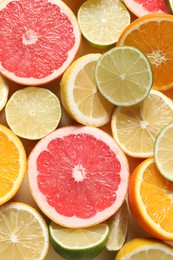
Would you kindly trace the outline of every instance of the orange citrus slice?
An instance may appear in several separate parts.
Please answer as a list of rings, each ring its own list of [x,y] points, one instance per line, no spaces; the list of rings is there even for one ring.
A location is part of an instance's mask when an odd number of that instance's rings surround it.
[[[140,164],[136,167],[131,176],[129,185],[128,196],[129,205],[131,212],[135,219],[143,229],[154,237],[163,240],[169,241],[173,241],[173,227],[172,223],[173,207],[173,183],[162,176],[158,170],[155,164],[153,156],[145,160]]]
[[[6,202],[12,198],[16,193],[20,187],[22,183],[26,170],[26,156],[24,148],[22,143],[18,137],[9,129],[6,127],[2,125],[0,125],[0,138],[1,142],[0,149],[0,181],[1,185],[0,194],[0,205],[4,204]]]
[[[172,36],[173,32],[173,16],[169,14],[150,14],[139,18],[134,21],[128,26],[126,28],[121,35],[117,43],[117,46],[124,45],[128,45],[133,46],[140,49],[144,53],[146,54],[149,59],[151,63],[154,76],[153,88],[160,90],[164,90],[169,89],[173,87],[172,69],[173,57],[173,40]]]
[[[62,127],[52,132],[38,142],[31,152],[28,159],[28,174],[29,186],[34,199],[43,212],[54,222],[63,226],[74,228],[81,228],[93,226],[104,221],[114,214],[120,207],[126,197],[129,179],[129,167],[127,159],[123,152],[115,142],[112,137],[101,130],[97,128],[88,126],[70,126],[66,127]]]

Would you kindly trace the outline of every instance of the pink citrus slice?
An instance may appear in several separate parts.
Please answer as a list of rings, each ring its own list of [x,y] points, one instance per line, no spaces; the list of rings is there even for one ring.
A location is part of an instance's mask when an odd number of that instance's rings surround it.
[[[168,13],[165,2],[165,0],[123,0],[124,3],[128,9],[138,17],[140,17],[148,14],[157,13]]]
[[[75,58],[79,48],[81,40],[81,35],[77,20],[74,14],[68,6],[63,1],[57,0],[38,0],[7,0],[0,3],[0,70],[3,75],[12,80],[18,83],[26,85],[40,85],[51,81],[62,75],[62,74]]]
[[[30,154],[28,160],[28,174],[29,186],[34,199],[39,207],[48,218],[61,225],[72,228],[77,228],[88,227],[102,222],[114,214],[122,204],[126,196],[129,179],[129,167],[127,159],[123,152],[115,142],[112,137],[101,130],[93,127],[85,126],[69,126],[60,128],[49,134],[38,142]]]

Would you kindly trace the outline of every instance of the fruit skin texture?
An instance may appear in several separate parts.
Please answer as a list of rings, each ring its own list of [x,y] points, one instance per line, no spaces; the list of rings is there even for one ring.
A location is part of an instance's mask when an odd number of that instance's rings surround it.
[[[148,216],[149,220],[147,222],[147,216],[144,216],[144,214],[142,212],[144,206],[142,204],[140,208],[140,204],[139,199],[140,195],[138,194],[139,190],[139,180],[141,180],[142,176],[143,168],[146,169],[146,164],[151,165],[149,164],[154,163],[154,159],[155,158],[151,157],[147,159],[146,159],[135,168],[130,177],[128,192],[128,201],[130,210],[132,214],[137,222],[143,229],[154,237],[162,240],[169,241],[173,241],[173,235],[171,236],[167,236],[160,232],[154,227],[150,225],[150,221],[152,221]]]

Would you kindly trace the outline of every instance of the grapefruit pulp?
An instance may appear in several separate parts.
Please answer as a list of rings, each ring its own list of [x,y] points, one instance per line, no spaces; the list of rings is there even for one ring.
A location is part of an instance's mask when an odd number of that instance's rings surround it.
[[[91,226],[102,222],[107,219],[117,211],[122,204],[126,196],[129,178],[129,168],[126,156],[115,142],[112,137],[101,130],[93,127],[85,126],[66,126],[58,129],[49,134],[38,142],[31,152],[28,159],[28,180],[32,195],[40,209],[54,222],[66,227],[75,228],[82,228]]]
[[[41,85],[57,78],[62,74],[75,58],[81,42],[81,35],[77,20],[74,14],[68,6],[63,1],[57,0],[39,0],[41,1],[33,0],[8,0],[0,3],[0,55],[0,72],[6,77],[18,83],[26,85]]]
[[[166,7],[165,0],[123,0],[124,3],[128,9],[138,17],[140,17],[148,14],[157,13],[166,13],[168,12]]]

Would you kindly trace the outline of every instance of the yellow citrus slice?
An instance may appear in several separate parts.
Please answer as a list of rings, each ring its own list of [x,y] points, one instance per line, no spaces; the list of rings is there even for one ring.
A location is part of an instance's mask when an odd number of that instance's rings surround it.
[[[2,77],[1,75],[0,78],[0,111],[3,109],[6,104],[8,98],[9,88],[8,86]]]
[[[132,22],[129,26],[127,26],[121,35],[117,43],[117,46],[127,45],[136,47],[146,54],[151,63],[154,76],[153,88],[162,91],[173,87],[172,69],[173,51],[173,40],[172,36],[173,30],[173,16],[169,14],[150,14],[141,17]]]
[[[28,87],[15,91],[8,101],[5,109],[6,119],[9,126],[13,131],[17,135],[23,138],[35,140],[35,139],[39,139],[43,137],[47,134],[56,129],[60,121],[61,117],[61,107],[60,102],[58,98],[54,93],[49,90],[45,88],[35,87]]]
[[[95,72],[96,82],[99,90],[105,98],[115,105],[122,106],[131,106],[140,102],[147,97],[152,86],[153,81],[153,77],[150,63],[146,56],[140,51],[136,48],[129,46],[122,46],[113,48],[104,53],[99,59],[97,63]]]
[[[112,133],[114,138],[125,152],[127,154],[133,157],[138,157],[145,158],[153,155],[154,143],[156,137],[164,125],[172,121],[173,115],[173,104],[172,100],[162,93],[156,90],[151,90],[147,98],[142,102],[136,105],[129,107],[119,107],[115,108],[112,116],[111,125]]]
[[[115,258],[115,260],[124,260],[128,259],[132,260],[141,259],[141,260],[152,259],[172,260],[173,258],[173,250],[171,246],[161,241],[155,239],[149,238],[135,238],[125,244],[117,254]]]
[[[106,47],[115,43],[126,26],[130,24],[130,14],[125,5],[121,1],[117,0],[87,0],[81,5],[78,11],[78,15],[77,15],[80,28],[83,35],[92,45],[96,45],[99,47]]]
[[[95,70],[96,64],[101,54],[91,53],[93,54],[88,54],[83,56],[79,58],[67,69],[62,78],[61,83],[61,88],[60,88],[62,104],[70,116],[78,122],[84,125],[96,126],[97,127],[104,125],[109,122],[111,118],[111,114],[114,107],[108,100],[104,98],[100,92],[98,91],[95,79]]]
[[[0,138],[1,142],[0,149],[0,182],[1,186],[0,191],[0,205],[4,204],[6,202],[12,198],[16,193],[20,187],[22,183],[26,170],[26,154],[22,143],[18,137],[9,129],[6,127],[2,125],[0,125]]]
[[[122,205],[114,215],[107,220],[108,225],[110,230],[108,239],[106,243],[106,249],[110,251],[118,251],[124,245],[128,230],[128,208],[126,200],[125,200]]]
[[[137,166],[131,175],[129,185],[128,194],[128,198],[130,210],[134,218],[145,231],[150,234],[154,237],[162,240],[169,241],[173,241],[173,227],[172,223],[173,207],[173,199],[172,195],[173,191],[173,182],[170,181],[163,177],[157,168],[153,157],[145,159],[145,160]]]
[[[17,202],[11,202],[4,205],[0,208],[0,259],[15,259],[19,260],[28,259],[32,259],[43,260],[47,253],[49,246],[49,242],[48,229],[45,221],[41,215],[37,211],[37,210],[26,204]]]
[[[86,228],[73,229],[64,227],[54,223],[55,222],[51,222],[49,226],[50,236],[50,240],[56,252],[60,255],[65,259],[73,259],[77,260],[86,259],[92,259],[98,255],[104,247],[109,235],[109,226],[105,223],[98,224],[98,225]]]
[[[162,128],[157,137],[155,141],[154,150],[154,154],[155,162],[161,174],[166,178],[171,181],[173,181],[172,161],[173,155],[173,123],[170,123]]]

